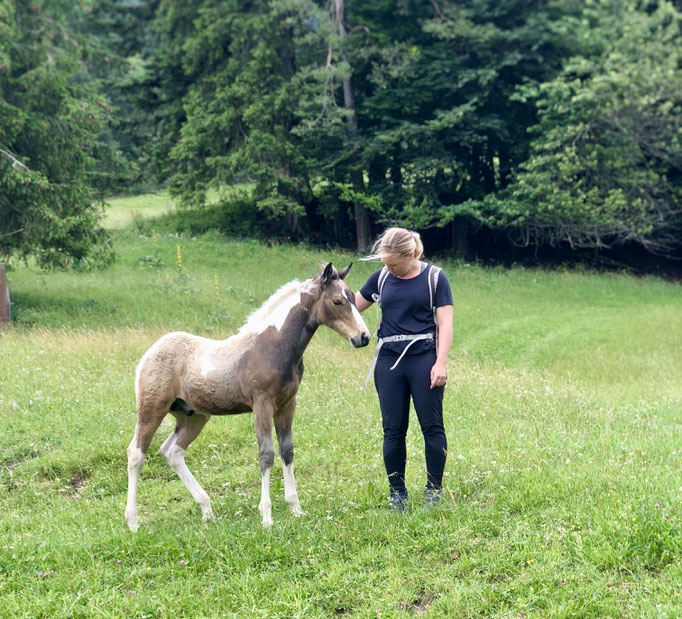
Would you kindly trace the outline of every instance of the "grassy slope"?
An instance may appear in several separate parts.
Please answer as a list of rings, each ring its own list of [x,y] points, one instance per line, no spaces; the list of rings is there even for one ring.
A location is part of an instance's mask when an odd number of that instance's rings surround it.
[[[40,273],[21,267],[9,273],[17,324],[0,338],[0,463],[0,596],[6,616],[338,616],[521,616],[679,616],[681,605],[680,463],[682,384],[682,289],[659,280],[587,273],[487,269],[445,262],[455,296],[455,335],[445,407],[450,450],[443,507],[426,511],[418,501],[423,480],[423,446],[415,418],[408,437],[408,484],[415,501],[406,516],[387,514],[376,394],[361,389],[373,350],[354,351],[329,329],[318,332],[308,351],[295,424],[297,482],[306,516],[298,519],[287,514],[278,462],[273,475],[273,529],[262,531],[257,510],[260,483],[251,416],[213,420],[188,452],[188,464],[212,497],[217,522],[201,524],[198,508],[156,449],[173,426],[162,426],[145,466],[140,489],[141,532],[131,535],[122,520],[126,486],[125,451],[134,427],[133,372],[140,355],[162,332],[183,329],[215,337],[226,337],[283,282],[310,277],[321,262],[348,263],[350,255],[213,238],[188,239],[159,234],[155,241],[124,230],[117,233],[118,264],[103,273]],[[375,266],[356,262],[348,283],[356,289]],[[373,326],[377,318],[372,308],[364,315]],[[175,265],[180,244],[183,271]]]

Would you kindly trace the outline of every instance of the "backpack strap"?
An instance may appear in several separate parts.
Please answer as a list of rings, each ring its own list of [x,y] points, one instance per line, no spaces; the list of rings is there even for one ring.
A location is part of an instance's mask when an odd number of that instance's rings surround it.
[[[381,270],[378,280],[378,293],[374,293],[372,296],[373,301],[381,305],[381,296],[384,284],[388,275],[388,271],[385,265]]]
[[[436,311],[437,309],[435,305],[435,296],[439,277],[441,270],[439,267],[433,265],[429,265],[428,283],[429,287],[430,306],[431,308],[436,329],[435,338],[436,352],[438,349],[438,325]]]
[[[429,286],[430,304],[431,308],[434,313],[436,309],[434,305],[435,303],[435,295],[437,288],[438,281],[441,270],[439,267],[433,265],[429,265],[430,271],[428,280]]]
[[[372,300],[376,303],[378,312],[378,322],[374,337],[377,337],[379,328],[380,328],[381,324],[382,315],[380,307],[381,307],[381,297],[384,285],[388,275],[388,271],[385,265],[381,270],[379,275],[378,282],[378,292],[373,294],[372,295]]]

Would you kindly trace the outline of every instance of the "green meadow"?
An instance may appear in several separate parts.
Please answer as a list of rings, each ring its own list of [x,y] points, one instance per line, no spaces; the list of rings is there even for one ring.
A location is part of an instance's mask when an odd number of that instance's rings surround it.
[[[682,609],[682,287],[657,278],[574,270],[506,269],[435,259],[445,270],[453,287],[455,333],[445,405],[449,450],[443,503],[433,510],[423,506],[424,465],[421,432],[413,414],[408,440],[409,509],[402,516],[389,512],[381,449],[380,413],[374,389],[362,390],[375,345],[357,351],[331,330],[321,327],[307,351],[294,426],[296,480],[305,516],[293,517],[284,502],[280,460],[272,472],[273,527],[263,530],[257,506],[261,495],[256,440],[250,414],[213,419],[187,452],[187,464],[211,497],[216,519],[203,524],[198,507],[157,449],[173,428],[169,418],[157,433],[142,473],[139,495],[140,530],[131,534],[123,518],[127,483],[126,450],[135,426],[134,370],[144,351],[166,331],[184,330],[214,338],[228,338],[282,283],[310,278],[327,261],[341,267],[356,260],[347,280],[354,291],[377,266],[346,252],[205,235],[195,238],[135,224],[171,207],[163,195],[113,201],[107,216],[118,260],[102,272],[47,272],[17,263],[8,273],[15,321],[0,337],[0,617],[679,617]],[[379,317],[372,307],[363,314],[372,331]]]

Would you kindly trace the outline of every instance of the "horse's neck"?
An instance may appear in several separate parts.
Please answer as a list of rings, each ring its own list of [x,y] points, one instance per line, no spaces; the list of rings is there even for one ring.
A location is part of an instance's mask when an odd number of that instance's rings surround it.
[[[302,305],[294,309],[287,320],[279,331],[280,355],[280,360],[285,360],[281,357],[288,357],[292,364],[297,364],[301,359],[306,349],[317,329],[318,325],[310,316],[310,307]]]
[[[283,287],[262,307],[254,313],[240,330],[239,335],[256,334],[256,342],[264,338],[267,347],[276,351],[277,364],[286,364],[297,365],[316,330],[318,325],[313,316],[314,297],[310,294],[300,294],[300,290],[288,290]],[[297,299],[292,295],[298,293]]]

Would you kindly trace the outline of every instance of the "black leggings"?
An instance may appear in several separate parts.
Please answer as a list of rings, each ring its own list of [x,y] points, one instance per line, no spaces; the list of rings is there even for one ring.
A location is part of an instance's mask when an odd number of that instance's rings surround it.
[[[394,491],[405,492],[406,443],[405,439],[409,422],[410,396],[412,398],[424,438],[427,476],[427,487],[440,489],[447,455],[447,441],[444,429],[442,407],[444,387],[436,387],[430,390],[430,372],[436,360],[435,352],[413,355],[405,355],[394,370],[390,370],[399,355],[382,354],[378,357],[374,378],[381,408],[384,434],[383,453],[384,461],[390,484]]]

